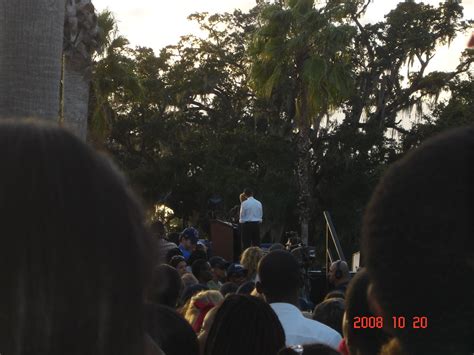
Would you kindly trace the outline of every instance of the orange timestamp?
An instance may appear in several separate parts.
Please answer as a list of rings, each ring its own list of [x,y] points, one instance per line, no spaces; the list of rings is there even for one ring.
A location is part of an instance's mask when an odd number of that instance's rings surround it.
[[[395,329],[403,329],[407,327],[414,329],[424,329],[428,328],[428,318],[425,316],[415,316],[408,319],[403,316],[393,316],[391,320],[391,326]],[[352,325],[354,329],[382,329],[384,326],[384,318],[381,316],[355,316],[353,319]]]

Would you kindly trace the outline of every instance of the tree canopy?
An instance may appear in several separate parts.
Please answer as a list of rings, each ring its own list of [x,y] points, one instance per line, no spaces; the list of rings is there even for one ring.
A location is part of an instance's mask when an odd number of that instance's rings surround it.
[[[310,0],[293,0],[285,2],[260,3],[248,13],[239,11],[223,14],[192,13],[189,19],[198,23],[207,36],[185,35],[177,44],[163,48],[158,54],[149,48],[131,48],[125,38],[119,35],[110,13],[98,17],[109,28],[103,52],[95,58],[89,122],[94,143],[109,151],[124,170],[147,205],[166,204],[184,221],[193,220],[205,233],[209,216],[227,218],[231,208],[238,204],[238,194],[247,186],[253,187],[264,206],[264,231],[266,240],[280,240],[284,231],[301,229],[301,167],[304,160],[308,184],[306,208],[310,244],[319,243],[324,233],[322,210],[331,212],[344,248],[348,254],[358,249],[359,226],[361,214],[378,178],[387,165],[436,132],[455,126],[472,123],[472,50],[464,52],[456,69],[452,71],[430,71],[429,66],[439,44],[448,43],[458,34],[468,29],[470,22],[462,19],[462,6],[456,2],[445,2],[436,7],[420,3],[402,2],[380,22],[362,25],[361,18],[370,5],[369,1],[341,2],[332,0],[317,6]]]

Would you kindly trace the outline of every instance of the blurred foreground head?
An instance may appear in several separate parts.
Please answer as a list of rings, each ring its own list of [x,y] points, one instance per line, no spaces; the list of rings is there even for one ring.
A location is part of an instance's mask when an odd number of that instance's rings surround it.
[[[142,306],[144,299],[144,290],[150,274],[150,239],[144,227],[141,208],[127,188],[124,180],[107,159],[99,155],[71,134],[57,127],[38,123],[7,121],[0,122],[0,286],[0,353],[5,354],[25,355],[94,354],[143,354],[144,339]]]
[[[455,354],[471,354],[474,350],[474,331],[471,323],[474,318],[474,288],[468,282],[474,274],[474,168],[474,126],[452,131],[429,140],[389,168],[377,187],[368,206],[364,219],[363,235],[366,263],[372,284],[369,290],[369,300],[385,317],[387,323],[391,324],[393,316],[404,316],[407,324],[405,328],[392,329],[393,333],[408,354],[436,353]],[[421,328],[422,322],[420,317],[426,317],[428,328]]]
[[[218,308],[215,315],[207,337],[204,354],[209,355],[276,355],[279,349],[285,347],[285,335],[284,330],[277,316],[269,304],[262,300],[256,297],[245,295],[229,295]]]

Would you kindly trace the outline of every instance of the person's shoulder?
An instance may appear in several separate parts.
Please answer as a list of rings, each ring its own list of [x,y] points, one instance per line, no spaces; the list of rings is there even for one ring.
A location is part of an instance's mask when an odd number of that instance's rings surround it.
[[[311,319],[305,318],[305,321],[309,327],[310,327],[315,331],[329,339],[334,338],[334,339],[338,339],[338,342],[341,338],[341,335],[335,330],[328,326],[318,321]]]
[[[240,205],[241,206],[247,205],[249,203],[249,199],[245,199],[247,200],[242,201]]]
[[[342,337],[337,331],[322,323],[314,320],[305,318],[304,322],[306,323],[307,332],[307,336],[311,337],[319,342],[331,347],[337,349],[339,344],[342,339]]]

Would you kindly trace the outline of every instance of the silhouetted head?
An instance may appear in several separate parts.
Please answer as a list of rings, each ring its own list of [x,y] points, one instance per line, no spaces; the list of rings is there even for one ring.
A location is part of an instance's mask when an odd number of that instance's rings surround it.
[[[345,308],[345,304],[344,299],[338,298],[331,298],[320,303],[315,307],[312,315],[312,319],[320,322],[327,325],[338,332],[339,334],[343,335],[342,329],[343,319]]]
[[[249,281],[244,283],[237,289],[236,294],[250,295],[255,288],[255,282],[251,281]]]
[[[377,355],[383,345],[389,338],[381,328],[359,327],[355,328],[356,317],[369,319],[371,317],[373,318],[377,316],[371,311],[368,303],[367,294],[370,282],[367,271],[362,267],[352,279],[346,292],[346,309],[343,324],[343,331],[345,340],[351,354]],[[384,319],[382,325],[392,320],[390,319]]]
[[[409,353],[431,352],[436,353],[471,354],[474,350],[474,331],[471,323],[474,318],[474,288],[466,285],[466,278],[474,275],[474,227],[473,223],[474,197],[474,126],[449,132],[429,140],[390,167],[378,184],[365,213],[363,224],[363,254],[372,284],[370,291],[371,299],[388,320],[395,316],[403,316],[411,322],[416,317],[426,317],[429,325],[424,329],[414,330],[412,325],[391,330]],[[463,292],[457,292],[455,301],[451,301],[454,288],[462,288]]]
[[[229,295],[234,294],[236,293],[239,287],[235,283],[231,282],[227,282],[223,284],[220,289],[221,294],[225,297]]]
[[[283,244],[279,243],[275,243],[270,246],[268,251],[271,252],[277,250],[285,250],[285,246]]]
[[[151,274],[151,239],[145,227],[141,207],[127,187],[124,179],[109,160],[95,152],[72,134],[55,126],[21,121],[1,121],[0,126],[0,221],[1,228],[0,239],[0,340],[2,354],[44,354],[143,355],[143,302],[145,298],[145,289]]]
[[[244,191],[245,196],[248,198],[248,197],[252,197],[254,195],[254,191],[250,188],[245,188]]]
[[[209,355],[273,355],[285,345],[285,336],[284,331],[277,316],[269,305],[264,301],[252,296],[242,295],[229,295],[219,307],[215,316],[214,321],[208,334],[204,354]]]
[[[148,300],[153,303],[165,305],[172,308],[176,307],[179,296],[183,286],[181,278],[177,270],[171,266],[165,264],[155,267],[153,274],[152,283],[148,292]]]
[[[277,250],[264,256],[259,263],[258,269],[259,281],[256,286],[259,293],[263,293],[269,303],[280,302],[290,303],[296,305],[298,304],[298,293],[302,283],[300,267],[295,257],[287,251]]]
[[[199,355],[199,347],[196,334],[186,320],[177,312],[173,309],[162,305],[148,304],[145,309],[146,331],[151,337],[160,347],[166,355]]]
[[[166,255],[166,259],[167,263],[170,263],[171,259],[176,256],[183,256],[183,254],[179,248],[177,246],[176,248],[172,248],[168,251]]]
[[[191,254],[188,260],[189,265],[191,265],[192,266],[194,262],[201,259],[206,261],[207,259],[207,255],[205,251],[201,250],[194,250]]]

